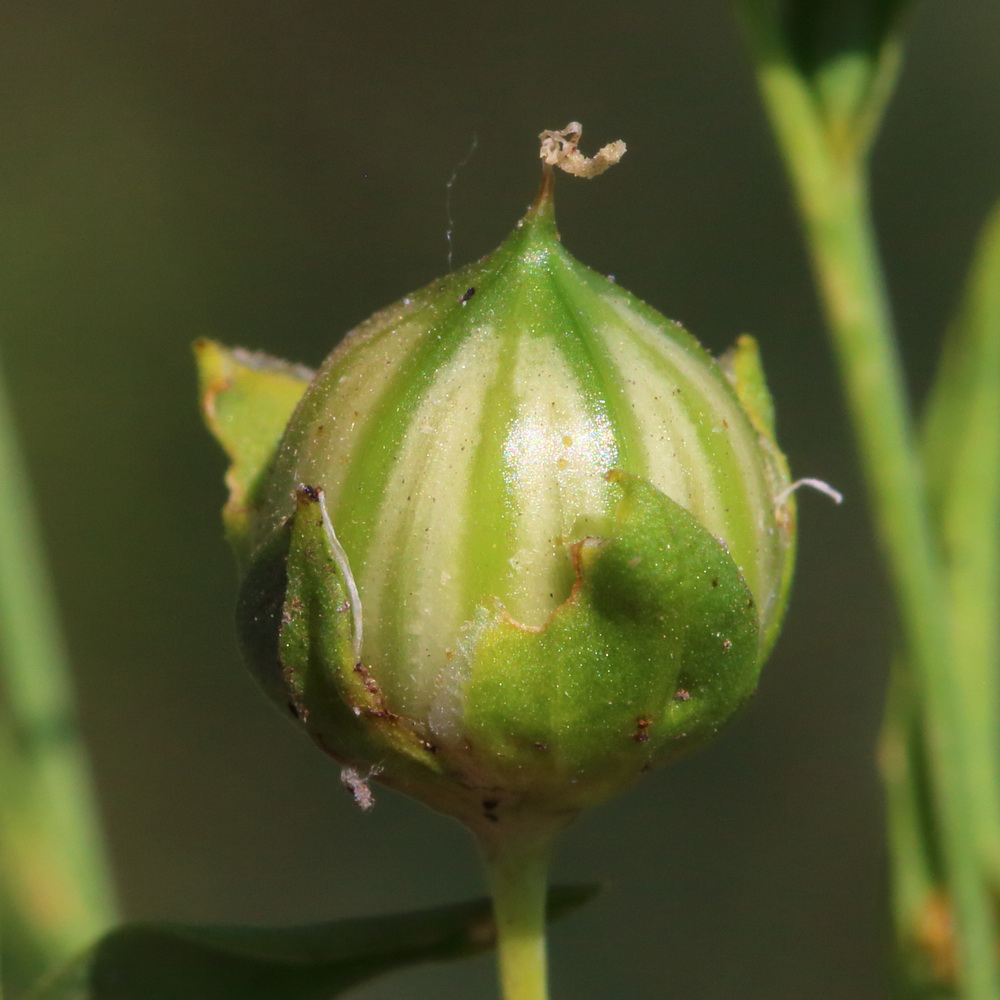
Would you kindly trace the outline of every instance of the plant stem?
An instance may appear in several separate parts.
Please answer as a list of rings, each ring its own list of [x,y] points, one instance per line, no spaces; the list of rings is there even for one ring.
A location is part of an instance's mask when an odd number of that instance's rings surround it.
[[[878,754],[885,795],[891,906],[896,948],[892,969],[893,978],[903,996],[914,997],[932,978],[944,983],[954,980],[954,953],[949,941],[934,936],[932,919],[942,899],[945,881],[932,818],[929,814],[928,771],[919,700],[915,697],[913,672],[897,657],[892,666]]]
[[[545,926],[548,875],[551,841],[549,837],[521,839],[516,836],[510,839],[493,838],[481,841],[494,907],[501,986],[504,1000],[548,1000]]]
[[[50,587],[45,574],[40,536],[0,371],[0,695],[0,779],[4,792],[0,810],[0,848],[4,861],[5,894],[47,958],[56,961],[88,941],[114,920],[113,897],[85,755],[76,726],[71,683]]]
[[[821,298],[837,357],[873,508],[876,526],[897,604],[906,660],[919,689],[923,731],[950,895],[956,917],[960,992],[964,1000],[995,1000],[1000,994],[1000,979],[995,952],[996,924],[987,885],[982,875],[971,817],[975,812],[975,793],[964,734],[962,698],[954,679],[957,666],[950,632],[948,588],[932,525],[916,440],[908,410],[889,309],[870,219],[864,160],[859,150],[830,145],[811,93],[785,50],[770,8],[750,0],[738,4],[756,61],[760,86],[796,193]]]

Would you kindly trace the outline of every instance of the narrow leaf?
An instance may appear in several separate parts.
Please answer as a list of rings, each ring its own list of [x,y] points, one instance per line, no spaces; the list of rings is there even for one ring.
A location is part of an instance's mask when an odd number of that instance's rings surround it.
[[[44,551],[41,528],[0,365],[0,790],[0,907],[5,959],[11,952],[7,936],[23,942],[24,950],[6,967],[5,981],[16,984],[36,958],[43,968],[56,957],[80,947],[114,922],[113,892],[84,749],[76,719],[71,674]]]
[[[188,927],[168,924],[126,925],[108,934],[96,946],[37,988],[29,1000],[293,1000],[328,1000],[377,975],[409,965],[460,958],[493,948],[495,933],[489,900],[480,900],[401,915],[345,920],[301,927],[269,928]],[[552,888],[549,898],[549,918],[558,918],[589,900],[597,890],[593,885]]]
[[[830,138],[836,147],[864,149],[880,117],[896,75],[899,55],[896,37],[899,22],[912,0],[790,0],[785,9],[785,30],[790,50],[800,72],[808,81],[821,112]]]
[[[960,311],[950,331],[927,412],[925,427],[925,456],[930,487],[947,560],[953,629],[960,668],[958,682],[965,693],[967,721],[973,754],[968,763],[980,792],[976,819],[981,849],[994,879],[1000,886],[1000,767],[995,750],[1000,743],[1000,207],[998,203],[982,234]]]
[[[814,75],[825,62],[847,51],[853,51],[874,57],[911,0],[790,0],[786,7],[786,23],[790,41],[797,60],[807,74]]]

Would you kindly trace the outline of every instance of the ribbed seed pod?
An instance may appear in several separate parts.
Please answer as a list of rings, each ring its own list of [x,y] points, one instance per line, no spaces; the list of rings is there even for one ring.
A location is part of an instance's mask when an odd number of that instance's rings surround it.
[[[481,828],[534,810],[567,817],[712,734],[751,692],[784,610],[794,545],[794,513],[785,462],[776,445],[753,342],[744,337],[726,373],[685,330],[572,257],[559,242],[549,186],[498,251],[379,312],[346,337],[312,381],[287,425],[271,466],[247,499],[240,620],[244,651],[265,685],[331,754]]]

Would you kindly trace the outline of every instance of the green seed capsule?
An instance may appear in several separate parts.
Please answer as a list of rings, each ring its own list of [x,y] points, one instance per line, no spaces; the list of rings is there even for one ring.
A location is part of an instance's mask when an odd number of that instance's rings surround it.
[[[244,653],[262,683],[354,777],[370,773],[481,830],[508,820],[557,824],[710,737],[751,694],[784,612],[794,545],[794,510],[754,344],[744,337],[720,367],[685,330],[573,258],[558,241],[549,179],[532,208],[498,251],[379,312],[344,339],[305,390],[277,445],[262,449],[229,511],[229,531],[244,571],[238,620]],[[224,356],[205,346],[206,383]]]

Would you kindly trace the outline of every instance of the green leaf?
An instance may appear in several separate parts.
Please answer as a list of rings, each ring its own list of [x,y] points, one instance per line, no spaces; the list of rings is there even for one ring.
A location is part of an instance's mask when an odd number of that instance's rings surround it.
[[[0,364],[0,789],[0,934],[3,940],[5,981],[16,985],[22,975],[45,968],[56,958],[82,946],[114,922],[113,892],[76,715],[70,665],[64,645],[51,581],[47,577],[42,532]]]
[[[241,562],[246,556],[245,548],[247,519],[259,482],[269,466],[288,420],[314,374],[308,368],[239,348],[229,349],[211,340],[201,339],[194,346],[199,375],[201,406],[206,424],[232,462],[225,478],[230,492],[223,514],[227,537]]]
[[[803,147],[797,154],[815,169],[833,152],[835,161],[846,163],[859,162],[870,146],[897,78],[901,55],[900,25],[913,0],[733,0],[735,11],[742,22],[779,134],[791,129],[784,142],[794,141]]]
[[[786,7],[785,18],[789,37],[798,62],[807,75],[815,75],[824,63],[848,51],[853,51],[875,57],[898,19],[909,5],[912,0],[790,0]]]
[[[822,112],[830,139],[837,144],[867,143],[879,118],[897,72],[899,55],[896,37],[898,25],[911,0],[790,0],[785,9],[785,31],[793,58],[803,76],[808,80]]]
[[[964,697],[971,756],[968,762],[979,790],[976,821],[981,852],[994,880],[1000,885],[1000,766],[995,751],[1000,742],[1000,463],[1000,203],[982,233],[958,317],[950,330],[926,415],[924,449],[929,485],[947,563],[952,623],[960,676],[956,678]]]
[[[752,336],[745,334],[739,337],[734,345],[718,358],[719,365],[733,386],[756,432],[773,441],[775,437],[775,416],[773,400],[767,386],[758,344]]]
[[[96,946],[34,990],[29,1000],[304,1000],[328,1000],[379,974],[413,964],[461,958],[493,948],[495,933],[489,900],[483,899],[419,912],[286,928],[189,927],[169,924],[128,924],[108,934]],[[557,918],[588,901],[597,891],[593,885],[552,888],[549,897],[549,918]]]
[[[959,480],[963,474],[980,473],[979,487],[991,486],[981,497],[989,496],[989,507],[997,505],[996,486],[991,479],[1000,460],[1000,451],[994,446],[1000,437],[1000,423],[995,418],[1000,409],[1000,206],[999,202],[983,230],[957,317],[949,332],[925,419],[925,454],[936,508],[940,510],[966,491]]]

